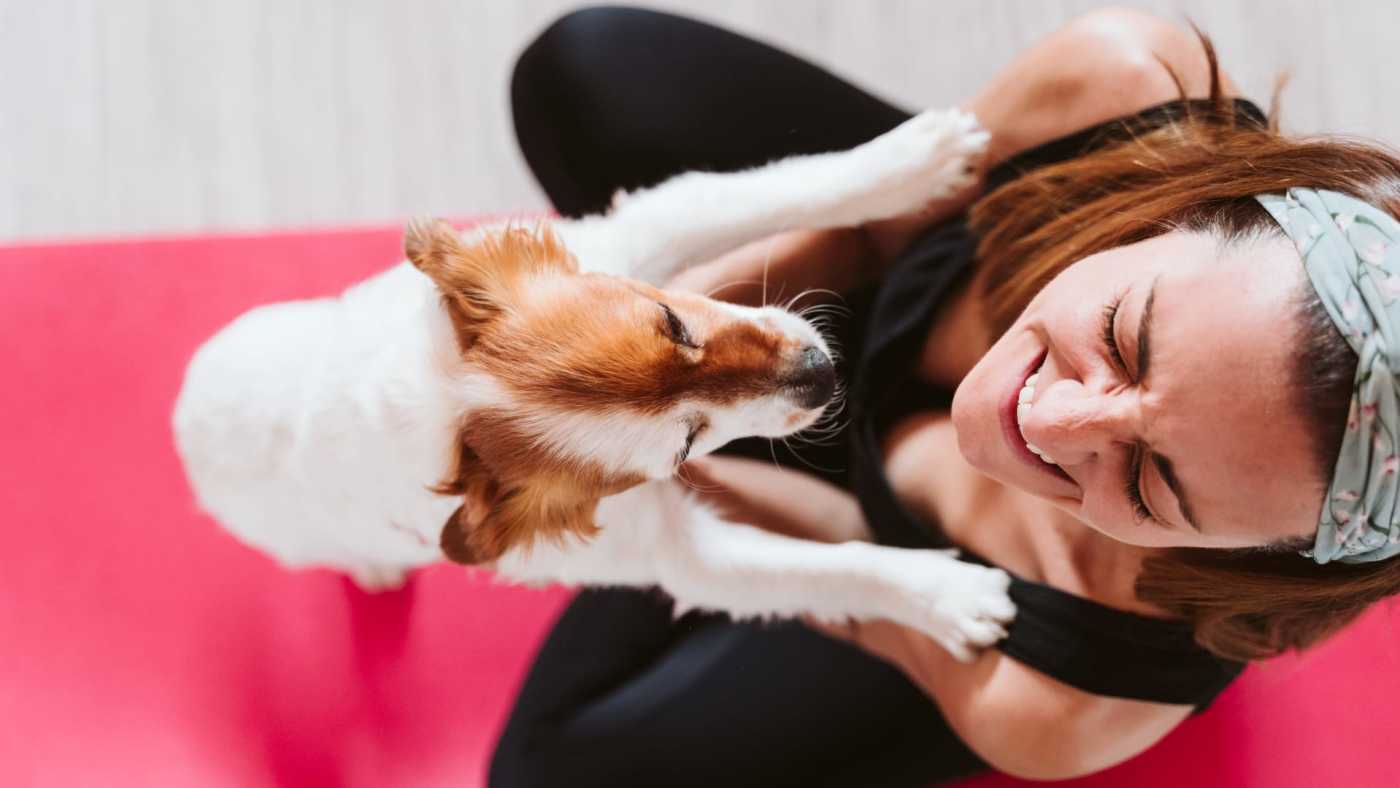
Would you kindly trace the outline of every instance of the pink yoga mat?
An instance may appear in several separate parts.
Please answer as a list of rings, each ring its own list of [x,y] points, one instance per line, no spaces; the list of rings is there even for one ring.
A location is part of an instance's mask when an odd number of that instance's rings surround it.
[[[452,566],[423,571],[401,592],[369,597],[333,573],[288,573],[236,543],[196,510],[172,449],[169,414],[187,357],[215,329],[255,304],[331,293],[398,260],[397,227],[330,232],[12,247],[0,250],[0,521],[6,541],[0,556],[0,786],[480,786],[492,743],[533,649],[568,594],[503,587]],[[1256,666],[1206,713],[1188,722],[1151,752],[1075,786],[1354,786],[1400,786],[1395,744],[1400,726],[1400,646],[1393,606],[1384,608],[1310,655]],[[984,788],[1021,783],[991,776],[971,783]]]

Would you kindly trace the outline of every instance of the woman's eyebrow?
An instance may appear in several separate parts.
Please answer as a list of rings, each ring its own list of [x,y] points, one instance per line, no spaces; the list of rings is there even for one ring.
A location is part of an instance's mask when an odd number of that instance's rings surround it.
[[[1137,347],[1137,376],[1140,382],[1148,375],[1150,359],[1150,335],[1152,326],[1153,308],[1157,283],[1157,278],[1154,278],[1151,285],[1141,313],[1137,334],[1138,338]]]
[[[1145,379],[1149,368],[1151,344],[1150,340],[1156,288],[1158,279],[1154,278],[1144,304],[1138,327],[1137,360],[1139,382]],[[1170,460],[1164,456],[1154,451],[1148,451],[1153,463],[1161,477],[1178,500],[1179,508],[1188,525],[1200,534],[1201,530],[1195,519],[1180,481]]]

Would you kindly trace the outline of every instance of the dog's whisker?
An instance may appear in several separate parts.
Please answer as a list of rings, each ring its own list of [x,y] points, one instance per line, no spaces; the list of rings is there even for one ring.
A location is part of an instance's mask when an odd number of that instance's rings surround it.
[[[770,438],[768,442],[770,450],[770,455],[774,463],[775,467],[781,470],[783,467],[776,455],[775,442]]]
[[[847,421],[832,424],[829,429],[815,431],[805,430],[798,435],[791,437],[795,440],[817,444],[828,445],[838,440],[848,425]]]
[[[797,434],[800,438],[810,435],[828,435],[839,431],[845,426],[845,422],[835,419],[831,419],[824,422],[819,422]]]
[[[840,292],[825,288],[810,288],[805,292],[809,293],[829,295],[834,298],[843,305],[845,304],[845,298]]]
[[[783,438],[783,443],[790,453],[806,466],[821,473],[840,473],[839,469],[826,468],[822,466],[818,465],[804,457],[789,443],[787,438]]]
[[[823,437],[829,437],[840,432],[848,426],[849,420],[845,419],[830,419],[821,424],[821,422],[814,424],[791,437],[798,439],[805,439],[812,436]]]
[[[723,492],[723,486],[704,486],[697,483],[686,475],[684,465],[677,468],[674,477],[690,489],[703,493],[718,493]]]
[[[805,309],[815,309],[822,308],[837,309],[850,312],[850,308],[842,301],[830,300],[822,300],[808,305]],[[827,292],[816,288],[805,290],[800,294],[804,297],[819,294],[824,294]]]
[[[707,297],[712,297],[716,294],[732,287],[741,286],[763,285],[766,289],[766,281],[761,282],[760,280],[751,279],[749,280],[738,280],[726,282],[712,288],[704,294]]]
[[[841,294],[835,291],[824,288],[808,288],[797,294],[789,303],[787,308],[791,310],[799,301],[810,296],[831,296],[837,300],[833,302],[820,302],[814,306],[836,305],[838,303],[844,306],[845,302]]]
[[[796,314],[804,318],[821,318],[844,317],[848,316],[829,305],[820,304],[810,306],[803,309]]]
[[[811,427],[794,437],[803,440],[818,438],[827,438],[832,437],[840,433],[846,424],[840,422],[832,422],[825,425]]]
[[[774,239],[770,237],[765,256],[763,265],[762,288],[760,304],[767,305],[768,276],[771,262]]]
[[[810,295],[815,295],[815,289],[805,289],[796,294],[790,301],[788,305],[788,309],[794,309],[802,299]]]
[[[810,316],[825,316],[848,317],[852,314],[849,309],[835,304],[815,304],[804,308],[797,313],[800,316],[806,318]]]
[[[837,444],[840,440],[843,432],[849,424],[849,420],[843,420],[819,427],[815,425],[787,438],[795,443],[814,446],[829,446]]]

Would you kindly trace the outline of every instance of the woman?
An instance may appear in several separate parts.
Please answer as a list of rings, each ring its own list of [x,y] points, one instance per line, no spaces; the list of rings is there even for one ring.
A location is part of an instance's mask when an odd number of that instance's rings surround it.
[[[963,665],[917,634],[880,623],[818,633],[797,623],[761,626],[692,615],[676,621],[660,596],[608,590],[581,593],[544,645],[503,735],[491,770],[492,785],[921,785],[991,767],[1030,778],[1061,778],[1096,771],[1140,753],[1223,690],[1248,661],[1311,645],[1400,587],[1400,562],[1380,560],[1399,547],[1389,519],[1396,467],[1387,439],[1344,441],[1349,423],[1368,431],[1377,414],[1374,397],[1350,414],[1358,359],[1347,340],[1364,335],[1354,297],[1321,293],[1299,261],[1313,224],[1339,192],[1365,202],[1334,209],[1344,238],[1392,220],[1366,206],[1400,209],[1400,161],[1362,145],[1282,139],[1218,71],[1208,43],[1145,14],[1113,10],[1081,18],[1028,51],[966,105],[993,134],[981,188],[902,220],[843,231],[785,234],[686,273],[685,285],[758,300],[759,286],[840,290],[850,311],[832,324],[848,359],[849,423],[829,440],[793,452],[753,443],[693,469],[727,506],[756,524],[832,540],[865,536],[913,549],[950,545],[1013,573],[1018,616],[1005,642]],[[600,9],[571,14],[550,27],[521,57],[512,86],[517,129],[527,160],[559,210],[570,215],[603,210],[613,194],[693,168],[736,169],[787,155],[853,147],[909,115],[789,55],[694,21],[640,10]],[[1384,257],[1384,237],[1356,254]]]

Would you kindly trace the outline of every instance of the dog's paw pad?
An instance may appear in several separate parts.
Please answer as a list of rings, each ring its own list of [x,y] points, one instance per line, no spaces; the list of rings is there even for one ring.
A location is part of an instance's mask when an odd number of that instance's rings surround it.
[[[883,219],[916,212],[936,200],[952,196],[975,183],[979,163],[990,141],[990,136],[970,113],[956,110],[927,110],[879,137],[852,151],[853,181],[859,182],[864,193],[858,198],[867,213],[866,220]]]
[[[1016,614],[1015,606],[1009,596],[1010,576],[1002,570],[950,560],[948,556],[920,550],[926,563],[923,567],[911,567],[900,585],[906,602],[899,607],[906,613],[900,621],[929,635],[959,659],[970,658],[978,650],[991,645],[1005,637],[1007,626]]]

